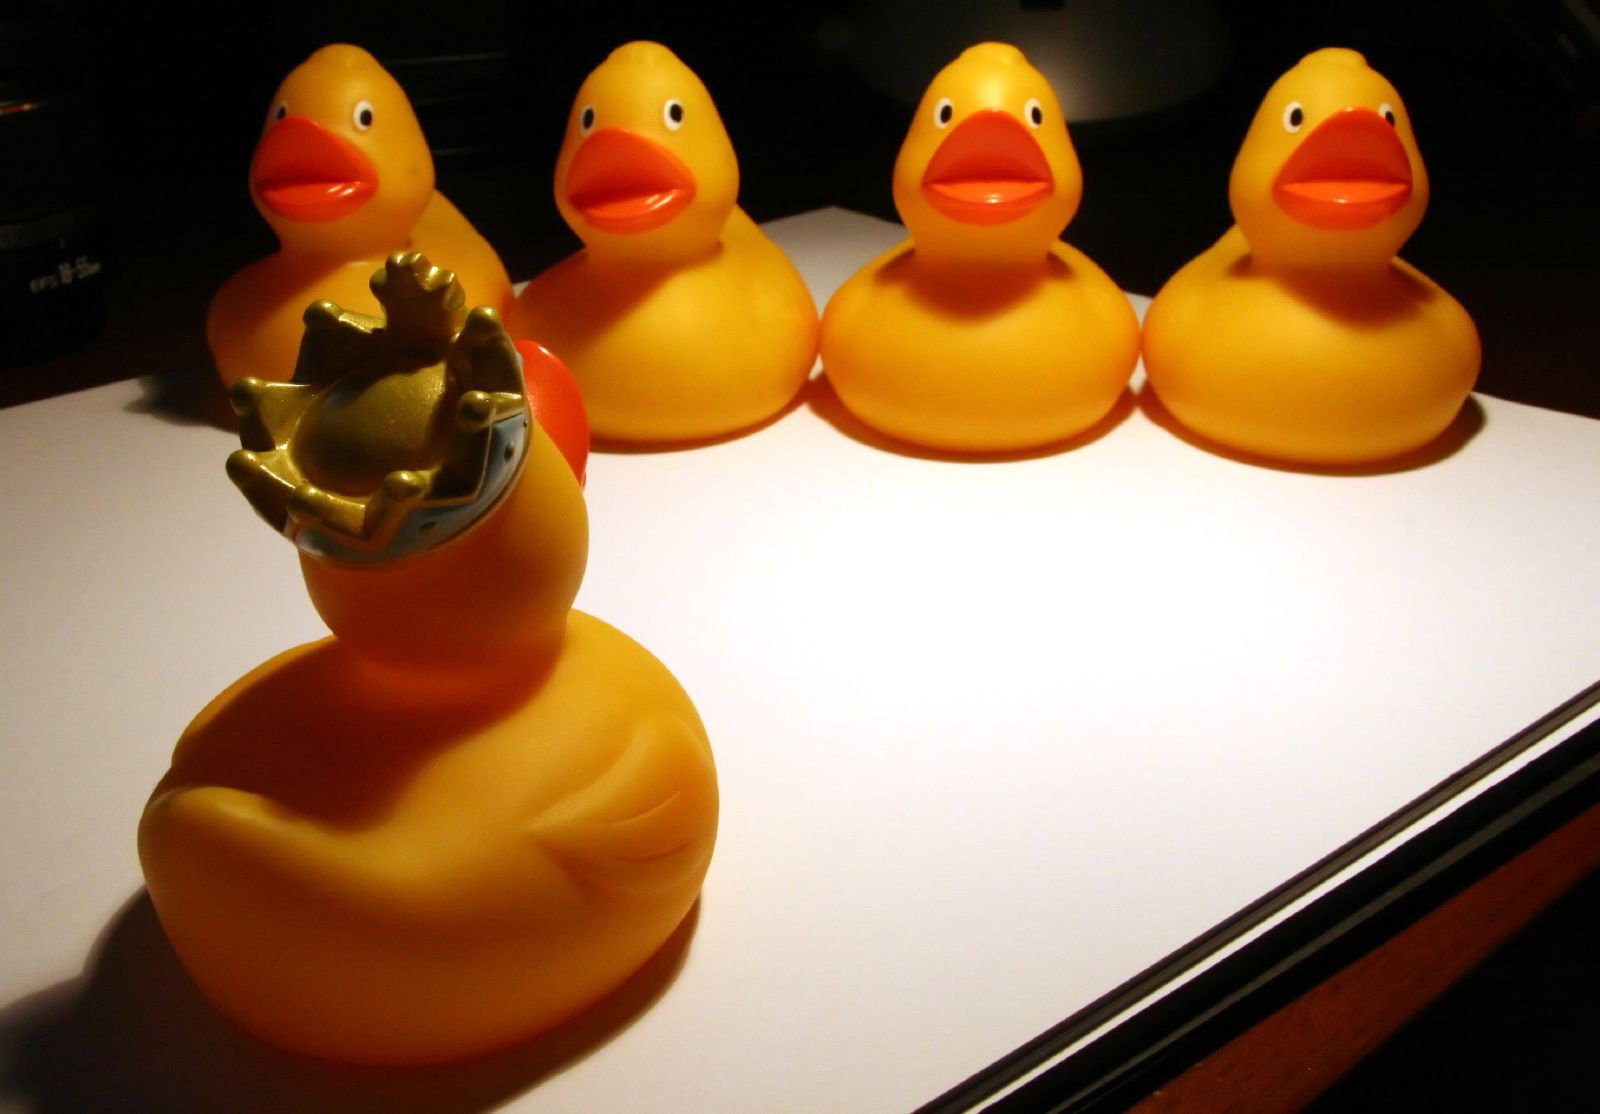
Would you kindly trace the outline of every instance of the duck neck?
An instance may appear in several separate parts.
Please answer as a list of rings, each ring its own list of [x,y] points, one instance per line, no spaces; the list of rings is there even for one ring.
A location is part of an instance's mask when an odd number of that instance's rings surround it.
[[[1375,256],[1368,254],[1322,254],[1299,252],[1275,251],[1250,245],[1250,257],[1254,265],[1263,271],[1291,277],[1324,276],[1330,281],[1363,281],[1385,272],[1392,266],[1393,256]]]
[[[915,287],[922,295],[940,303],[963,307],[972,312],[987,312],[1012,304],[1036,288],[1049,274],[1049,254],[1032,253],[1016,258],[975,257],[938,250],[929,251],[913,246],[910,271]]]
[[[1252,254],[1251,268],[1284,288],[1294,291],[1299,297],[1322,303],[1346,305],[1367,302],[1390,289],[1389,276],[1393,274],[1393,260],[1376,261],[1371,259],[1318,261],[1264,257]]]
[[[1333,230],[1311,229],[1289,221],[1279,214],[1268,220],[1257,216],[1247,224],[1242,222],[1236,226],[1248,249],[1252,263],[1262,271],[1289,276],[1326,275],[1329,281],[1358,281],[1378,275],[1389,269],[1409,230],[1400,227],[1363,230]]]
[[[715,240],[707,244],[698,244],[692,247],[674,246],[666,249],[655,245],[643,245],[620,248],[612,243],[589,243],[585,252],[587,259],[595,266],[622,271],[637,271],[665,273],[703,263],[715,258],[724,249],[721,240]]]
[[[587,521],[582,492],[568,464],[547,436],[534,425],[523,471],[499,502],[462,534],[431,549],[375,565],[351,567],[302,554],[302,571],[313,604],[342,643],[386,673],[398,676],[456,678],[458,684],[497,684],[508,675],[527,675],[554,658],[564,642],[568,612],[580,586],[587,555]]]
[[[1023,269],[1040,267],[1049,259],[1055,240],[1042,245],[1035,243],[1017,243],[1001,239],[989,240],[961,237],[916,238],[913,234],[913,244],[917,259],[931,268],[943,270],[968,270],[977,275],[989,274],[1000,275]]]
[[[690,209],[661,227],[640,232],[618,233],[586,228],[582,233],[588,258],[595,264],[622,268],[649,267],[668,269],[694,265],[714,257],[722,251],[732,219],[729,211],[719,216]]]

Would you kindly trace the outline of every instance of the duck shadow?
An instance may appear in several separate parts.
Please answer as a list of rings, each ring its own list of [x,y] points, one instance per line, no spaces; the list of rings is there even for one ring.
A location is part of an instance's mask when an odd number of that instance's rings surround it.
[[[1449,426],[1429,443],[1399,456],[1364,464],[1322,465],[1278,460],[1227,447],[1203,437],[1180,423],[1162,403],[1152,387],[1146,382],[1137,392],[1137,408],[1153,423],[1192,447],[1216,456],[1247,465],[1276,471],[1308,475],[1337,476],[1371,476],[1404,473],[1435,465],[1459,452],[1478,435],[1487,424],[1487,414],[1476,396],[1469,396]]]
[[[967,452],[937,449],[899,440],[866,424],[845,406],[823,373],[812,379],[801,393],[801,399],[814,413],[847,437],[873,449],[915,459],[963,463],[990,464],[1043,459],[1078,449],[1098,441],[1127,420],[1137,407],[1131,390],[1124,389],[1108,412],[1093,425],[1070,438],[1027,449],[995,452]]]
[[[116,915],[94,947],[83,974],[0,1008],[0,1107],[58,1114],[95,1110],[187,1112],[232,1111],[241,1114],[392,1112],[399,1114],[461,1114],[494,1108],[594,1052],[630,1026],[674,981],[686,958],[699,914],[698,902],[655,955],[617,990],[584,1013],[520,1045],[463,1062],[439,1066],[387,1068],[342,1065],[275,1049],[235,1028],[199,994],[168,943],[146,892],[141,889]]]
[[[239,427],[227,393],[213,367],[202,364],[139,377],[140,397],[125,405],[124,412],[149,415],[169,424],[179,426],[208,425],[229,433],[236,433]]]

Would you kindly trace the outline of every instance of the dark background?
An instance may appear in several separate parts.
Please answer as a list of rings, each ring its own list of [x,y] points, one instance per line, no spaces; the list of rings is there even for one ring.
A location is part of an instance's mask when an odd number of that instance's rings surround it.
[[[864,82],[857,57],[863,10],[846,0],[739,6],[584,2],[553,6],[485,0],[422,4],[214,5],[203,20],[148,5],[27,4],[0,10],[0,406],[139,375],[212,385],[202,326],[209,297],[228,275],[276,246],[247,199],[246,169],[271,92],[318,45],[345,40],[370,48],[409,91],[434,150],[439,184],[500,251],[514,279],[527,279],[578,246],[552,205],[550,174],[570,100],[584,75],[618,43],[641,37],[666,42],[703,78],[717,101],[741,159],[744,206],[758,221],[837,204],[893,220],[889,172],[912,110]],[[1479,324],[1486,351],[1479,389],[1496,396],[1600,418],[1600,268],[1600,0],[1292,3],[1218,0],[1213,11],[1227,61],[1213,87],[1186,103],[1141,116],[1072,124],[1086,178],[1085,202],[1066,234],[1127,289],[1148,294],[1227,227],[1226,178],[1241,137],[1268,85],[1305,53],[1328,44],[1356,47],[1403,93],[1434,184],[1430,211],[1403,254],[1465,303]],[[1445,1003],[1328,1097],[1321,1109],[1368,1108],[1406,1072],[1435,1079],[1470,1061],[1476,1088],[1495,1078],[1526,1095],[1585,1069],[1539,1061],[1528,1049],[1592,1048],[1597,1028],[1592,947],[1553,961],[1536,934]],[[37,261],[4,232],[60,219],[59,243],[104,264],[43,309],[14,295],[15,280]],[[1596,887],[1591,883],[1539,930],[1593,942]],[[1126,64],[1159,70],[1167,61],[1156,52]],[[1521,1069],[1488,1049],[1524,1049]],[[1591,987],[1578,1001],[1547,988]],[[949,57],[926,58],[929,79]]]
[[[865,7],[847,1],[695,6],[651,2],[538,5],[485,0],[396,3],[214,6],[203,20],[145,5],[33,4],[0,17],[0,104],[31,98],[45,110],[0,115],[0,228],[64,207],[81,216],[81,237],[105,269],[70,292],[57,322],[36,308],[0,320],[0,405],[130,376],[193,372],[208,362],[201,329],[209,296],[230,273],[276,246],[248,199],[244,177],[266,104],[281,78],[320,44],[349,40],[371,49],[409,90],[435,152],[439,184],[500,251],[514,279],[527,279],[577,246],[552,205],[550,173],[569,102],[584,75],[618,43],[648,37],[667,43],[708,83],[742,159],[742,205],[760,221],[833,203],[894,219],[888,175],[911,109],[863,83],[857,57]],[[1600,0],[1294,3],[1216,2],[1213,16],[1227,64],[1210,90],[1187,103],[1145,116],[1072,124],[1087,178],[1084,205],[1066,233],[1127,289],[1148,294],[1227,227],[1226,176],[1248,121],[1269,84],[1307,51],[1330,44],[1358,48],[1406,97],[1434,184],[1430,211],[1404,253],[1473,312],[1486,345],[1481,391],[1600,418],[1600,363],[1595,353],[1600,237]],[[1157,72],[1167,61],[1155,51],[1123,63]],[[1019,6],[1047,12],[1061,4],[1027,0]],[[949,60],[928,57],[927,77]]]

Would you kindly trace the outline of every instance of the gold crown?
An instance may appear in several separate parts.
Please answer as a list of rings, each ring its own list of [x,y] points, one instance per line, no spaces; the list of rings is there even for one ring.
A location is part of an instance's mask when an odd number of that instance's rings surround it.
[[[486,306],[465,310],[465,296],[453,273],[433,266],[417,251],[391,255],[370,285],[386,316],[379,318],[347,311],[327,300],[314,303],[304,312],[305,329],[293,380],[280,383],[247,376],[234,385],[230,399],[240,420],[241,448],[227,459],[227,472],[261,516],[303,549],[338,562],[370,563],[437,545],[477,520],[509,486],[525,455],[529,419],[520,358],[496,311]]]

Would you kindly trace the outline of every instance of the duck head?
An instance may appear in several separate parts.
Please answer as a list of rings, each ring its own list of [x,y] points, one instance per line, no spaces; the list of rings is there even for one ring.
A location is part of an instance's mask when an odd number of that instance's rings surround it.
[[[348,45],[331,45],[318,51],[288,75],[275,94],[250,168],[250,189],[255,205],[287,250],[349,258],[382,255],[402,245],[428,203],[434,188],[434,170],[427,144],[410,103],[396,81],[363,49]]]
[[[560,644],[587,557],[587,522],[580,487],[567,459],[529,414],[522,358],[490,306],[470,309],[455,276],[413,252],[392,255],[371,282],[384,316],[372,317],[323,301],[306,309],[306,331],[294,379],[286,384],[245,377],[232,388],[242,447],[228,459],[228,473],[260,515],[296,544],[311,601],[336,635],[373,663],[444,676],[489,676]]]
[[[1233,214],[1256,259],[1270,266],[1317,268],[1387,264],[1418,225],[1428,201],[1428,181],[1405,107],[1394,87],[1353,50],[1330,48],[1311,53],[1273,85],[1250,127],[1230,176],[1229,195]]]
[[[582,84],[573,105],[554,175],[555,197],[562,216],[595,258],[666,262],[691,260],[714,252],[737,197],[739,182],[737,161],[730,140],[704,84],[669,49],[651,42],[632,42],[616,49]]]
[[[1036,261],[1043,258],[1076,211],[1082,196],[1082,174],[1057,97],[1047,81],[1014,46],[988,42],[969,48],[936,76],[923,97],[894,167],[894,202],[920,254],[965,261],[1006,263]]]

